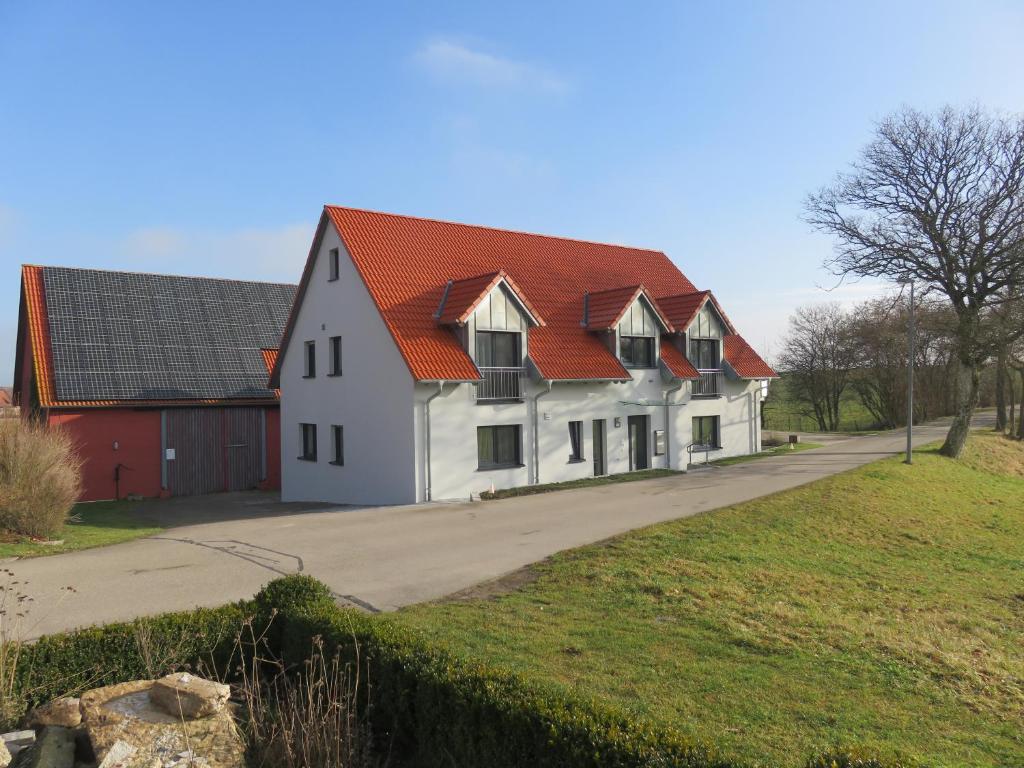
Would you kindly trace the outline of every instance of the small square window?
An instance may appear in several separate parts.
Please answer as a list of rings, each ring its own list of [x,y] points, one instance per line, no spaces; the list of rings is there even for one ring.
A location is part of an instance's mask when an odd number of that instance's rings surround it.
[[[315,341],[305,341],[305,367],[304,378],[312,378],[316,376],[316,356]]]
[[[305,423],[300,423],[301,439],[301,448],[302,452],[298,459],[306,461],[317,461],[317,428],[315,424]]]
[[[344,466],[344,428],[340,425],[332,425],[332,459],[330,463],[337,466]]]
[[[334,336],[329,338],[329,376],[342,376],[342,336]]]
[[[339,279],[339,248],[332,248],[329,252],[329,281],[335,281]]]

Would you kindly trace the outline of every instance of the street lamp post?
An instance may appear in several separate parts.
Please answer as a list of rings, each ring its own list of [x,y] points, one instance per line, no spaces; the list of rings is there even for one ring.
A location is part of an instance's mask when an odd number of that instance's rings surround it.
[[[913,406],[914,384],[915,342],[915,290],[914,281],[910,280],[910,296],[908,326],[908,370],[907,393],[907,427],[906,464],[912,464],[912,439],[914,407]]]

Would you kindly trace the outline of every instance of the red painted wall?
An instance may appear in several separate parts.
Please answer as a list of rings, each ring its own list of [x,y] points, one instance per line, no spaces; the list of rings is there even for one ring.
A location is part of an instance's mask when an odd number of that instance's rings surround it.
[[[120,498],[132,494],[151,497],[160,495],[160,410],[103,409],[49,411],[48,424],[64,428],[77,443],[82,460],[83,502],[115,498],[115,466],[120,463],[127,466],[121,469]],[[116,440],[119,449],[112,448]]]
[[[125,408],[99,408],[93,409],[48,411],[48,424],[65,429],[75,441],[83,461],[82,476],[83,486],[82,501],[115,499],[114,471],[117,464],[123,464],[120,477],[120,499],[132,494],[150,497],[161,496],[160,410],[137,410]],[[279,490],[281,483],[280,448],[280,413],[277,407],[266,408],[266,425],[267,479],[259,486],[265,490]],[[116,440],[118,449],[112,447]]]
[[[281,486],[281,450],[280,427],[280,411],[278,407],[266,408],[266,430],[265,441],[267,461],[267,479],[260,485],[263,490],[279,490]]]

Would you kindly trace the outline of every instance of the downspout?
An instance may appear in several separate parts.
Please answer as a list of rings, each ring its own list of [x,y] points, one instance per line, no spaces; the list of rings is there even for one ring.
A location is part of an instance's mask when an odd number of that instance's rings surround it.
[[[540,480],[539,473],[540,462],[539,453],[539,409],[538,400],[551,393],[553,386],[553,381],[549,380],[547,390],[539,392],[533,399],[533,449],[534,471],[534,484],[539,484]]]
[[[438,381],[439,386],[438,391],[429,396],[424,402],[425,422],[424,440],[425,444],[425,478],[424,501],[432,501],[431,447],[431,434],[430,405],[431,401],[443,393],[445,381]]]
[[[666,442],[667,458],[667,468],[671,470],[672,466],[671,458],[672,456],[671,422],[670,407],[670,396],[679,391],[683,387],[684,383],[680,378],[678,385],[665,391],[665,403],[664,407],[665,411]]]

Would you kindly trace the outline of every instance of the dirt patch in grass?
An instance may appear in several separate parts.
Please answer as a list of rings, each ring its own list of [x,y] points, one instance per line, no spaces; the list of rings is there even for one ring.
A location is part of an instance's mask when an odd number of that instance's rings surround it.
[[[459,591],[446,596],[434,603],[456,603],[491,600],[522,589],[534,583],[541,576],[538,568],[539,564],[531,564],[492,580]]]

